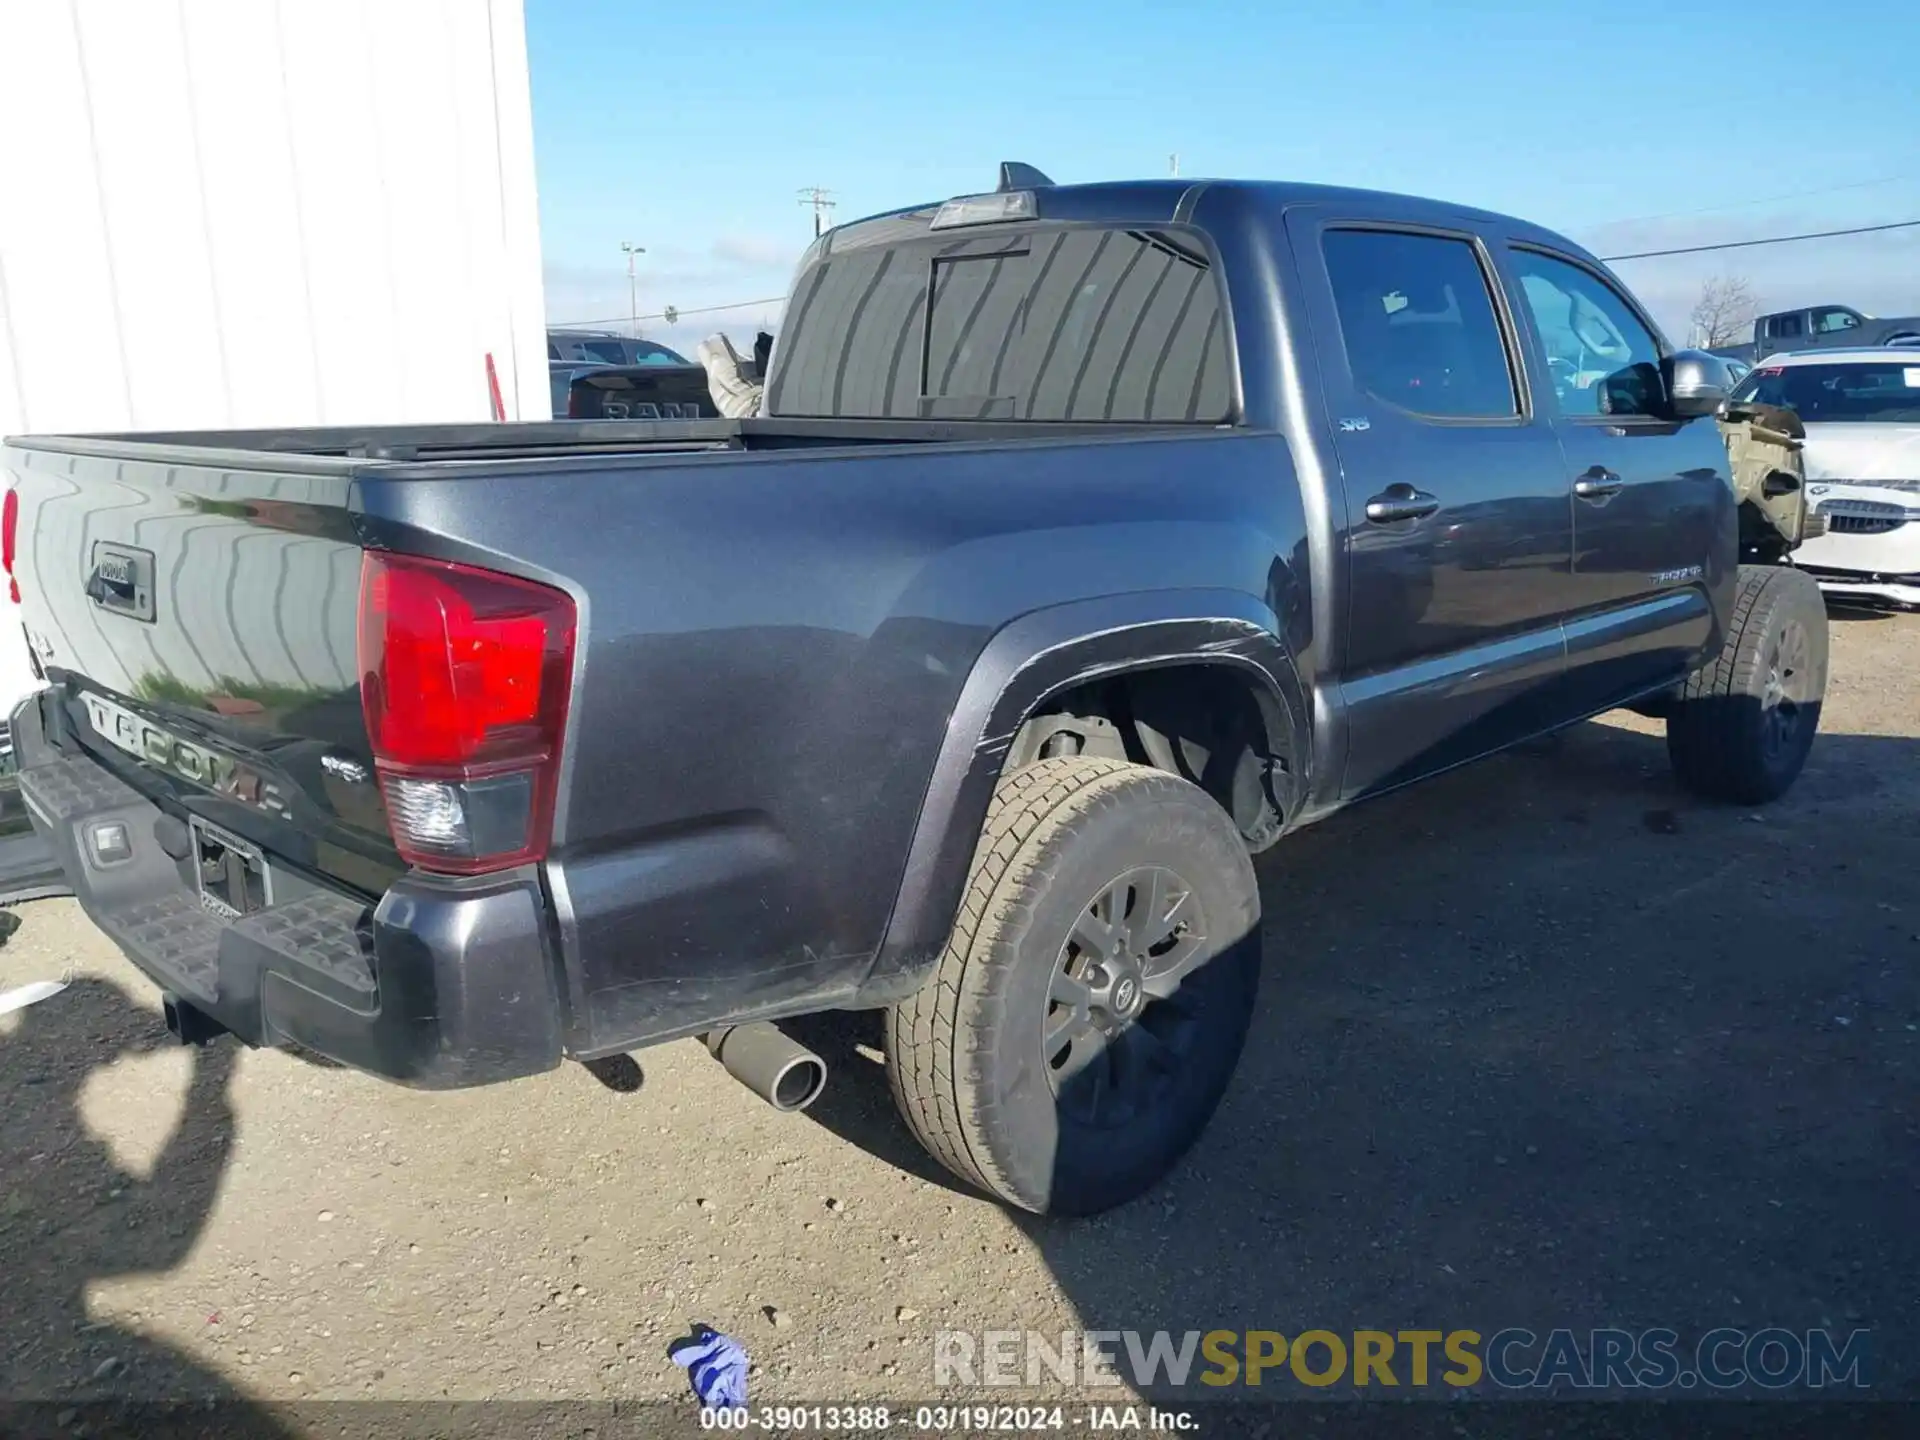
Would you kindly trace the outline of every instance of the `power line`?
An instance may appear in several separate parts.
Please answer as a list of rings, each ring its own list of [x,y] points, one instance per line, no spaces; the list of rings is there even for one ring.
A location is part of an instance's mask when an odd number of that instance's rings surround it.
[[[1890,231],[1920,226],[1920,218],[1904,221],[1824,231],[1667,249],[1602,257],[1608,263],[1621,261],[1695,254],[1794,242]]]
[[[1665,219],[1680,218],[1820,196],[1847,191],[1904,182],[1917,177],[1910,175],[1897,175],[1873,180],[1855,182],[1693,209],[1613,219],[1570,227],[1576,230],[1591,231],[1608,229]]]
[[[1920,227],[1920,218],[1873,225],[1675,248],[1602,257],[1608,263],[1653,258],[1659,258],[1890,231]],[[787,297],[783,295],[740,302],[687,309],[674,309],[638,316],[642,320],[664,320],[671,324],[684,317],[716,313],[784,303]],[[628,320],[631,316],[614,316],[594,319],[550,322],[550,328],[559,329],[593,327]]]
[[[685,309],[671,308],[665,311],[637,316],[641,320],[663,320],[670,324],[676,323],[680,318],[784,303],[787,297],[785,295],[735,303]],[[588,328],[625,321],[628,316],[616,316],[593,319],[549,322],[548,329]]]

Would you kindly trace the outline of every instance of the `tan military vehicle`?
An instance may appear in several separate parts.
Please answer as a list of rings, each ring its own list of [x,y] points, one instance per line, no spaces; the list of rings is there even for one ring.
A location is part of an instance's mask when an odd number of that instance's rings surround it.
[[[1740,525],[1741,560],[1748,563],[1777,563],[1800,544],[1826,531],[1826,517],[1807,505],[1803,453],[1805,432],[1797,413],[1784,408],[1748,402],[1728,402],[1717,419],[1728,453],[1733,483],[1741,502]]]

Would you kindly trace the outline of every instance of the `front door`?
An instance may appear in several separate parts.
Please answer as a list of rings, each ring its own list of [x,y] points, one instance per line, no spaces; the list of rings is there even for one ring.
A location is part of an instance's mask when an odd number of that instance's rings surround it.
[[[1810,313],[1811,348],[1832,348],[1853,346],[1861,343],[1861,316],[1847,307],[1828,306],[1814,308]]]
[[[1666,399],[1661,345],[1649,323],[1609,280],[1584,262],[1531,247],[1515,247],[1506,255],[1522,297],[1538,366],[1550,376],[1565,485],[1572,495],[1573,559],[1567,632],[1569,705],[1582,711],[1606,707],[1682,674],[1712,634],[1712,587],[1733,584],[1737,563],[1737,527],[1725,445],[1713,420],[1673,421]]]
[[[1563,671],[1561,628],[1571,550],[1569,501],[1549,420],[1531,413],[1512,324],[1484,240],[1471,232],[1402,227],[1354,213],[1293,212],[1288,226],[1300,267],[1343,482],[1347,610],[1338,668],[1350,735],[1343,793],[1348,799],[1386,789],[1491,751],[1550,722],[1540,709],[1544,684]]]

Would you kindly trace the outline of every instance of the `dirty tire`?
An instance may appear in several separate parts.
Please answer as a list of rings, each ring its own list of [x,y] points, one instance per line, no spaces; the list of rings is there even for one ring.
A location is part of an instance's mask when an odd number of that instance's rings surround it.
[[[1742,566],[1736,605],[1720,655],[1689,678],[1668,720],[1668,750],[1676,776],[1685,787],[1707,798],[1748,805],[1774,801],[1788,790],[1801,771],[1816,732],[1827,679],[1828,639],[1826,608],[1816,582],[1803,572],[1788,567]]]
[[[888,1068],[895,1101],[917,1138],[947,1169],[1004,1202],[1036,1213],[1091,1214],[1125,1202],[1153,1186],[1195,1141],[1219,1104],[1246,1037],[1260,964],[1259,897],[1250,859],[1231,818],[1198,787],[1165,772],[1110,760],[1073,757],[1045,760],[1004,777],[993,798],[952,935],[928,984],[888,1015]],[[1068,1077],[1047,1054],[1047,1033],[1130,1012],[1105,1056],[1106,1029],[1081,1028],[1072,1043],[1095,1060]],[[1096,976],[1113,1011],[1058,1004],[1057,992],[1077,986],[1076,974]],[[1154,945],[1147,886],[1168,914],[1194,922]],[[1082,948],[1089,917],[1110,950]],[[1164,1000],[1145,996],[1185,969]],[[1124,924],[1101,928],[1101,914],[1127,916]],[[1128,973],[1142,977],[1132,993],[1123,984]],[[1111,953],[1111,968],[1087,957]]]

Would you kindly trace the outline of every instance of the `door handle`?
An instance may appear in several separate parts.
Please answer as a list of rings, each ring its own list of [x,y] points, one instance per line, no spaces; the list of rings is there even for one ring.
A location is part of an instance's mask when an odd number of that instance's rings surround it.
[[[1397,483],[1367,501],[1365,512],[1368,520],[1375,523],[1388,523],[1425,517],[1435,512],[1440,506],[1439,498],[1403,483]]]
[[[1624,488],[1625,483],[1619,475],[1600,466],[1594,466],[1574,481],[1573,492],[1577,497],[1585,499],[1605,498],[1614,495]]]

